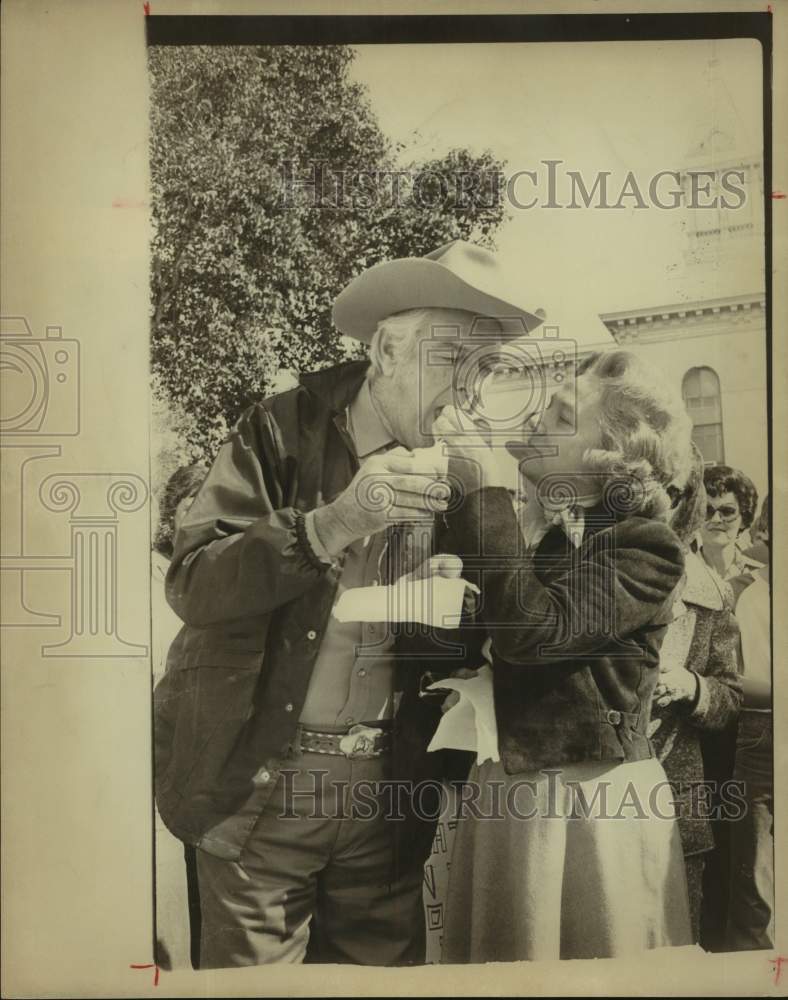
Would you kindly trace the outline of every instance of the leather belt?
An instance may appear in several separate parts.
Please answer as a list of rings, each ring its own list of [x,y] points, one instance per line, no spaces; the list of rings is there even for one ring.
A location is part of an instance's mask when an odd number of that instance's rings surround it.
[[[353,726],[347,733],[333,734],[300,729],[300,747],[302,751],[314,753],[343,756],[356,759],[370,759],[379,757],[391,750],[391,733],[382,729],[358,724]]]

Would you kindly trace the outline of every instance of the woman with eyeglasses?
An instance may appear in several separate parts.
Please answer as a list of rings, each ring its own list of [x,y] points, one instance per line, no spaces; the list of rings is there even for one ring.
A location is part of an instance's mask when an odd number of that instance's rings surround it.
[[[738,543],[741,535],[752,526],[758,500],[757,490],[751,480],[742,471],[726,466],[709,466],[704,473],[704,483],[708,499],[705,520],[700,532],[703,558],[718,574],[722,579],[731,582],[735,596],[752,580],[760,564],[745,555]]]
[[[723,464],[705,468],[704,483],[708,499],[705,519],[696,539],[695,547],[706,564],[730,589],[730,596],[735,614],[738,597],[753,581],[762,564],[751,556],[741,545],[742,538],[752,525],[758,501],[757,490],[748,476],[740,470]],[[730,877],[730,843],[732,824],[722,819],[714,819],[712,825],[716,848],[708,857],[704,878],[701,944],[711,951],[729,950],[726,916],[729,905]],[[702,747],[706,777],[715,789],[712,805],[716,811],[721,805],[720,790],[733,779],[737,727],[734,721],[722,731],[703,734]]]

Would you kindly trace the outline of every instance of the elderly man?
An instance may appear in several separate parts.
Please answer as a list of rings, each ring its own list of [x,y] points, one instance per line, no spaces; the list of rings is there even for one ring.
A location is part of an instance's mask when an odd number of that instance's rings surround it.
[[[186,624],[171,648],[167,674],[156,690],[156,787],[159,812],[175,835],[197,847],[202,922],[201,968],[305,961],[390,965],[423,962],[424,938],[421,884],[429,837],[412,835],[413,825],[395,822],[383,791],[399,778],[414,779],[428,774],[426,745],[440,710],[415,697],[407,668],[415,656],[383,623],[342,623],[330,614],[339,594],[349,588],[388,582],[396,526],[445,507],[415,450],[433,444],[431,426],[442,405],[452,400],[452,373],[481,317],[493,342],[537,327],[540,317],[522,307],[502,280],[500,264],[490,252],[458,240],[423,257],[378,264],[355,279],[334,303],[334,322],[342,332],[370,344],[371,362],[352,362],[303,377],[299,386],[256,405],[244,414],[225,443],[177,535],[167,587],[170,604]],[[366,501],[376,480],[385,484],[387,505]],[[351,809],[360,787],[366,788],[366,813]],[[514,320],[514,327],[489,322],[493,316]]]

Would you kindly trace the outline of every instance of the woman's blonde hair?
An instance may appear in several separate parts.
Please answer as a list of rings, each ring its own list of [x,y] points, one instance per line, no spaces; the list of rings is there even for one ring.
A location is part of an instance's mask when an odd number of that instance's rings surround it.
[[[688,548],[705,522],[707,503],[707,496],[704,484],[704,459],[696,445],[692,443],[691,450],[690,467],[687,480],[683,488],[673,485],[668,485],[668,491],[671,495],[672,507],[669,516],[670,525],[683,544]]]
[[[686,483],[692,464],[691,437],[692,425],[681,396],[666,383],[655,370],[633,353],[625,350],[614,349],[591,355],[578,366],[577,375],[590,374],[599,380],[601,389],[599,414],[602,448],[588,450],[583,457],[589,466],[612,480],[619,480],[637,495],[636,512],[649,517],[668,518],[673,499],[668,487],[682,488]]]

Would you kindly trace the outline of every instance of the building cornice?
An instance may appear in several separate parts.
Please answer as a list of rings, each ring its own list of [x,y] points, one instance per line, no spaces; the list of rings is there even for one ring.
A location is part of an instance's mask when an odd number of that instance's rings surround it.
[[[656,336],[671,336],[680,328],[686,331],[688,327],[697,327],[700,334],[704,327],[716,327],[719,323],[732,324],[765,321],[765,293],[754,293],[715,299],[704,299],[650,308],[600,314],[600,319],[618,343]]]
[[[551,352],[552,338],[541,339],[538,335],[531,338],[539,343],[539,353],[533,356],[541,360],[535,366],[543,375],[553,377],[556,372],[569,373],[576,363],[592,353],[610,350],[614,345],[623,346],[632,342],[667,341],[692,337],[714,336],[743,324],[751,329],[755,326],[765,327],[765,296],[763,292],[722,298],[697,300],[650,308],[600,314],[599,318],[614,340],[576,345],[573,351],[567,348],[567,341],[556,342],[556,346],[561,348],[561,361],[553,361]],[[528,366],[524,364],[508,372],[501,372],[494,377],[496,391],[518,390],[523,369]]]

